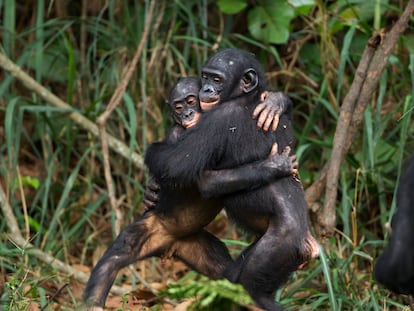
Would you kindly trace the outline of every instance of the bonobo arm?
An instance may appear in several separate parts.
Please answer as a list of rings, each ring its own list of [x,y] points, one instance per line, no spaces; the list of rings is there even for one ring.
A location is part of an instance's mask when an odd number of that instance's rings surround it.
[[[221,166],[224,168],[235,166],[230,161],[227,165],[224,155],[228,153],[232,154],[240,152],[239,148],[245,139],[246,136],[251,135],[251,127],[246,125],[247,120],[253,111],[254,107],[251,107],[251,112],[245,109],[249,109],[249,104],[250,99],[246,98],[246,104],[242,104],[238,101],[230,101],[223,104],[204,113],[198,124],[191,128],[184,131],[176,143],[171,143],[163,142],[150,144],[145,156],[145,162],[151,172],[161,184],[180,185],[188,185],[193,183],[199,179],[205,171],[217,169]],[[272,135],[266,137],[277,137],[278,130]],[[282,131],[279,137],[284,138],[285,132]],[[240,163],[248,163],[243,160],[239,160]],[[289,142],[283,142],[285,147]],[[234,144],[235,141],[240,142],[240,144]]]
[[[158,201],[158,193],[160,189],[159,183],[156,180],[156,178],[152,176],[147,183],[144,193],[143,203],[145,209],[150,209],[154,207]],[[178,139],[185,129],[181,125],[175,124],[169,131],[164,141],[170,143],[175,143]]]
[[[274,143],[268,158],[264,160],[251,163],[232,169],[214,170],[203,171],[197,182],[199,189],[203,197],[210,198],[230,194],[239,191],[256,189],[278,178],[298,174],[298,162],[296,162],[296,155],[289,156],[290,151],[290,147],[286,147],[280,155],[278,152],[278,146]],[[160,188],[154,178],[150,178],[144,193],[144,206],[148,209],[153,208],[158,201],[158,192]]]
[[[145,162],[151,172],[160,183],[187,185],[194,183],[202,172],[214,168],[214,164],[221,158],[221,153],[227,144],[228,135],[227,133],[234,125],[232,121],[232,111],[228,109],[222,109],[218,107],[205,112],[197,125],[185,130],[176,143],[164,142],[152,143],[148,148],[145,157]]]
[[[233,193],[239,191],[256,189],[278,178],[298,174],[298,164],[295,155],[289,157],[290,147],[286,147],[280,155],[278,152],[278,145],[274,144],[267,159],[247,164],[233,169],[213,170],[204,171],[201,176],[197,181],[199,189],[202,195],[207,198],[216,197]]]
[[[292,107],[293,106],[292,102],[288,96],[282,92],[278,92],[264,91],[261,96],[261,103],[257,105],[253,113],[253,119],[257,119],[257,127],[262,129],[267,132],[272,124],[272,131],[276,131],[279,123],[280,116],[285,113],[291,113]]]

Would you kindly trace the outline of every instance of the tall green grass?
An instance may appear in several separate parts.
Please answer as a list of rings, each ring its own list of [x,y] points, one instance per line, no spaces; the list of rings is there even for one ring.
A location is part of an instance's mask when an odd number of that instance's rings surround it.
[[[357,20],[348,26],[335,24],[340,18],[322,3],[305,19],[297,19],[292,26],[292,40],[287,46],[275,46],[253,40],[243,28],[243,16],[224,16],[209,1],[159,1],[149,37],[133,77],[123,97],[122,103],[108,120],[107,131],[125,142],[134,151],[143,154],[148,143],[163,138],[170,123],[164,102],[172,85],[179,76],[197,75],[205,59],[217,48],[236,46],[255,52],[264,65],[272,85],[281,86],[295,101],[294,120],[301,174],[305,187],[309,186],[329,157],[340,104],[350,85],[359,56],[369,35],[365,32],[387,22],[376,13],[375,27],[364,21]],[[403,307],[405,300],[386,291],[373,280],[372,271],[376,256],[383,250],[385,233],[384,224],[389,222],[395,210],[396,183],[401,173],[404,160],[413,148],[413,132],[414,58],[407,45],[408,35],[390,60],[373,100],[364,114],[364,125],[341,169],[337,214],[338,218],[337,234],[330,239],[320,258],[310,262],[307,268],[297,272],[287,286],[277,292],[277,297],[288,310],[397,310]],[[69,264],[91,267],[96,256],[112,242],[114,216],[108,203],[99,141],[76,125],[68,116],[69,111],[54,108],[5,73],[0,72],[0,184],[7,194],[23,235],[35,246]],[[107,105],[138,45],[147,18],[149,1],[108,1],[108,6],[90,7],[87,16],[81,17],[80,5],[66,6],[66,14],[57,12],[55,2],[38,1],[23,3],[10,0],[0,0],[0,49],[41,83],[84,115],[94,121]],[[12,243],[6,235],[7,223],[0,217],[0,268],[6,279],[0,297],[1,302],[11,310],[27,310],[31,302],[37,302],[42,307],[59,305],[68,310],[79,307],[80,297],[68,276],[54,270]],[[111,152],[113,179],[127,225],[143,211],[141,204],[147,174]],[[179,277],[167,278],[172,273],[155,259],[135,265],[142,276],[150,282],[178,281]],[[251,238],[227,226],[221,235],[235,255]],[[215,284],[190,273],[182,282],[205,284],[208,300],[220,294],[214,292]],[[319,14],[330,14],[332,31],[323,34],[327,41],[322,48]],[[117,283],[136,283],[132,273],[123,272]],[[328,51],[335,51],[339,58],[333,66],[328,66]],[[54,301],[47,301],[65,283],[69,283]],[[85,49],[81,50],[81,29],[86,33]],[[299,53],[299,60],[290,65],[295,53]]]

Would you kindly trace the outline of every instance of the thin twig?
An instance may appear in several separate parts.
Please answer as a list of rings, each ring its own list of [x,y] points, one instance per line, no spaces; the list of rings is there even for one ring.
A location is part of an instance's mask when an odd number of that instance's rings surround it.
[[[147,17],[143,33],[133,58],[120,84],[113,94],[105,111],[99,116],[97,120],[101,141],[101,145],[104,162],[104,171],[108,192],[108,194],[111,206],[115,214],[115,225],[114,232],[118,235],[121,229],[122,223],[122,212],[118,206],[115,194],[115,189],[112,180],[109,156],[108,139],[106,131],[106,123],[113,111],[121,102],[123,96],[131,78],[133,73],[134,72],[148,36],[152,21],[152,17],[155,4],[155,1],[150,1]]]
[[[41,309],[40,311],[43,311],[48,309],[50,302],[57,298],[63,290],[65,288],[70,284],[66,283],[58,289],[55,293],[47,302]]]
[[[63,101],[51,92],[37,82],[9,59],[4,54],[0,52],[0,66],[25,85],[30,90],[37,94],[47,102],[52,105],[70,112],[69,117],[80,126],[98,138],[99,134],[98,126],[78,112],[73,110],[75,109]],[[146,170],[142,156],[130,150],[126,144],[112,136],[108,134],[108,144],[111,149],[126,159],[132,162],[139,170]]]
[[[0,206],[9,230],[8,238],[18,247],[22,249],[27,253],[33,256],[57,270],[69,275],[72,275],[74,279],[80,282],[85,283],[89,280],[89,275],[76,269],[75,269],[50,255],[37,248],[23,237],[20,231],[18,224],[11,207],[7,200],[7,197],[2,187],[0,185]],[[117,295],[123,295],[129,291],[118,286],[112,286],[111,292]]]

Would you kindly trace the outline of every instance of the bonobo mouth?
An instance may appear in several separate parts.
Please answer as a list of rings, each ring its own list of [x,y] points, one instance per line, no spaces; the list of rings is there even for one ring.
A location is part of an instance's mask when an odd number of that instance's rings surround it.
[[[200,113],[196,113],[191,121],[184,121],[182,122],[182,126],[186,128],[189,128],[197,124],[200,117]]]
[[[200,106],[203,111],[209,110],[210,109],[217,105],[219,103],[219,99],[216,99],[218,100],[208,102],[204,101],[201,101],[200,99]]]

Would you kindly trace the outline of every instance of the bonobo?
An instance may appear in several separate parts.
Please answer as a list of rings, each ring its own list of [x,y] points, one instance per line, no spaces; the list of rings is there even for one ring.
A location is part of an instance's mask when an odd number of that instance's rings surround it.
[[[375,278],[386,287],[396,293],[403,294],[414,295],[414,202],[414,154],[407,161],[405,171],[400,180],[397,193],[397,211],[392,220],[391,227],[392,229],[390,241],[383,254],[381,254],[376,263],[374,271]]]
[[[87,306],[103,307],[110,288],[119,270],[133,262],[153,256],[165,257],[174,256],[180,259],[193,269],[212,278],[222,278],[224,268],[233,262],[224,244],[213,235],[202,228],[211,222],[222,208],[223,204],[220,199],[203,199],[199,192],[197,184],[204,185],[202,180],[207,179],[208,191],[217,196],[237,191],[254,188],[267,183],[281,176],[290,175],[296,171],[297,165],[294,161],[294,157],[288,157],[289,149],[285,150],[280,156],[277,152],[277,144],[270,148],[270,155],[263,160],[257,161],[231,169],[202,174],[197,178],[199,181],[180,187],[161,186],[158,197],[158,201],[154,207],[148,210],[133,223],[124,229],[99,261],[93,270],[85,290],[84,299]],[[171,107],[175,107],[172,111],[175,123],[166,140],[167,144],[176,142],[180,137],[180,132],[187,127],[194,127],[198,117],[193,121],[196,114],[200,113],[198,94],[200,84],[198,79],[187,78],[180,81],[172,90],[168,102]]]
[[[248,52],[236,49],[226,49],[211,56],[202,69],[202,86],[199,93],[200,104],[203,110],[215,106],[204,113],[196,126],[188,129],[181,134],[178,143],[155,143],[150,146],[146,154],[145,160],[150,170],[161,184],[161,188],[165,186],[176,187],[190,185],[205,171],[229,169],[266,158],[270,147],[276,142],[281,150],[293,144],[293,136],[290,111],[281,115],[278,129],[274,132],[257,131],[256,122],[250,117],[260,101],[261,94],[266,88],[264,74],[257,60]],[[306,202],[300,181],[295,176],[288,176],[274,181],[257,189],[236,192],[223,196],[224,207],[231,219],[244,228],[257,234],[259,238],[238,257],[235,263],[230,262],[223,274],[232,281],[241,283],[260,307],[270,311],[283,309],[274,302],[274,293],[298,267],[318,253],[318,245],[311,235]]]
[[[179,80],[171,91],[167,103],[175,125],[170,129],[167,140],[169,142],[175,142],[184,130],[197,124],[202,112],[198,98],[199,90],[201,86],[201,81],[195,77],[186,77]],[[291,100],[282,92],[274,92],[266,91],[261,94],[261,102],[256,107],[251,117],[255,118],[259,117],[257,123],[257,127],[267,131],[272,124],[272,131],[276,130],[281,115],[290,111],[292,106]],[[199,178],[197,181],[199,188],[204,197],[217,196],[239,190],[243,190],[243,186],[239,186],[239,183],[244,183],[244,180],[235,179],[233,170],[222,170],[218,171],[208,171],[202,172],[203,178]],[[159,188],[158,182],[151,178],[144,193],[144,204],[146,208],[150,208],[155,205],[158,200],[157,195]],[[276,177],[277,171],[267,171],[272,175],[268,177],[263,176],[262,173],[258,174],[256,166],[248,166],[244,173],[253,175],[248,177],[252,186],[259,187],[270,178]],[[292,175],[297,175],[297,171],[298,163],[294,161]],[[204,111],[212,108],[214,105],[204,105]],[[289,168],[285,170],[280,167],[281,173],[288,172]],[[282,152],[289,153],[289,147]],[[291,162],[283,161],[290,166]],[[220,181],[218,182],[216,177],[218,174]],[[292,156],[292,162],[297,157]],[[225,182],[226,187],[222,187],[223,182]],[[282,161],[276,165],[283,165]]]

